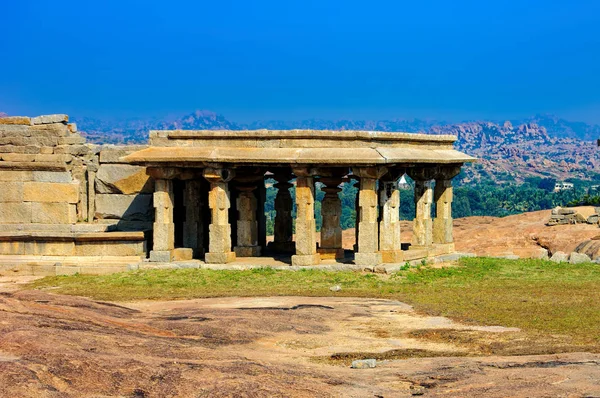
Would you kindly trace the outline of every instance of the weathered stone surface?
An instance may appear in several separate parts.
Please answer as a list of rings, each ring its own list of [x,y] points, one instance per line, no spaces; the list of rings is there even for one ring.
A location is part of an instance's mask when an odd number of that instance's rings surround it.
[[[30,255],[63,256],[69,256],[74,254],[75,245],[73,241],[57,242],[53,241],[49,242],[39,241],[32,241],[28,242],[25,242],[25,253],[23,254]]]
[[[75,183],[60,183],[38,182],[24,182],[24,201],[29,202],[56,202],[77,203],[79,198],[79,184]]]
[[[17,202],[11,202],[7,203],[0,203],[0,223],[31,223],[32,217],[32,210],[31,203]]]
[[[76,208],[75,204],[63,203],[46,203],[34,202],[32,205],[32,223],[51,224],[75,224],[77,220]]]
[[[56,145],[58,141],[57,138],[51,137],[42,137],[38,136],[32,137],[9,137],[0,137],[0,145],[10,145],[17,146],[21,147],[34,145],[35,146],[52,146]]]
[[[129,145],[127,146],[103,146],[100,151],[100,157],[99,159],[101,164],[112,163],[124,163],[121,158],[148,147],[147,145]]]
[[[321,212],[323,218],[321,232],[321,238],[319,250],[322,258],[344,258],[344,253],[342,246],[342,229],[340,224],[342,211],[341,201],[338,194],[342,189],[337,186],[342,183],[340,178],[321,178],[321,182],[325,184],[322,189],[325,193],[322,203]]]
[[[29,154],[9,153],[5,153],[1,155],[2,159],[2,160],[12,162],[33,162],[35,159],[36,154]]]
[[[86,145],[59,145],[54,148],[54,154],[68,154],[76,156],[80,156],[92,153],[92,149]]]
[[[62,114],[53,114],[51,115],[43,115],[31,118],[31,124],[36,125],[42,124],[61,123],[67,123],[69,119],[68,115]]]
[[[33,178],[33,171],[13,170],[6,170],[0,169],[0,182],[11,181],[31,181]]]
[[[177,248],[173,250],[172,251],[172,261],[188,261],[193,259],[193,250],[189,248]]]
[[[171,251],[169,250],[152,250],[150,253],[149,260],[152,262],[170,262],[171,260]]]
[[[591,260],[589,256],[585,254],[574,252],[572,252],[569,257],[569,263],[574,264],[578,264],[582,263],[591,262]]]
[[[97,194],[95,204],[95,217],[102,219],[120,219],[127,220],[152,221],[152,195],[147,194],[133,195],[103,194]]]
[[[62,162],[66,163],[71,162],[73,158],[72,155],[66,154],[35,154],[34,157],[34,161],[37,162]]]
[[[153,181],[146,173],[145,168],[136,166],[117,164],[101,164],[96,175],[96,192],[101,193],[120,193],[124,194],[147,193],[151,193],[155,190]]]
[[[563,262],[568,262],[569,258],[569,254],[565,253],[561,251],[557,251],[559,252],[556,252],[551,256],[550,261],[558,263]]]
[[[297,206],[296,223],[296,254],[292,256],[292,265],[302,266],[311,265],[315,265],[320,263],[320,257],[316,252],[315,220],[314,215],[314,182],[313,177],[301,175],[303,170],[295,170],[297,176],[296,191],[296,202]]]
[[[170,250],[174,249],[174,223],[153,223],[153,249],[161,251]]]
[[[351,368],[358,369],[376,368],[376,359],[365,359],[363,360],[356,360],[352,361]]]
[[[582,242],[576,247],[574,251],[580,253],[588,255],[591,259],[595,259],[600,258],[600,240],[598,236],[593,239],[587,240]]]
[[[382,262],[382,254],[378,252],[379,248],[379,234],[378,211],[378,194],[376,188],[376,184],[377,180],[375,178],[361,177],[358,197],[360,209],[360,216],[358,238],[358,251],[355,255],[355,264],[360,265],[366,265],[375,266]]]
[[[62,137],[58,139],[58,145],[69,145],[84,144],[86,143],[86,139],[80,135],[78,134],[73,134],[71,135],[66,137]]]
[[[11,117],[6,117],[0,118],[0,125],[30,125],[32,120],[28,117],[16,116],[9,116]]]
[[[3,182],[1,186],[0,193],[0,202],[23,202],[23,182]]]
[[[276,252],[280,252],[291,253],[295,252],[295,244],[293,241],[293,219],[292,215],[293,203],[289,189],[293,186],[287,181],[291,178],[287,173],[275,174],[275,178],[278,182],[273,186],[278,189],[274,203],[276,212],[274,223],[274,241],[269,243],[269,248]]]
[[[46,171],[33,171],[31,174],[31,179],[36,182],[41,182],[64,183],[69,183],[73,182],[72,177],[70,172],[64,171],[60,172]]]
[[[80,256],[139,256],[144,254],[144,242],[140,241],[117,241],[95,242],[89,242],[76,242],[75,247],[75,255]]]
[[[238,218],[237,225],[237,245],[234,249],[236,256],[243,257],[259,257],[262,249],[258,245],[258,223],[256,219],[257,200],[253,191],[255,187],[249,188],[245,186],[239,194],[237,201]]]
[[[205,256],[205,262],[209,264],[226,264],[235,261],[236,257],[235,252],[226,252],[222,253],[214,252],[208,252]]]
[[[33,137],[40,137],[55,138],[57,143],[59,137],[63,137],[68,136],[70,132],[66,124],[58,123],[60,124],[53,124],[35,125],[30,127],[31,135]]]
[[[380,189],[379,198],[382,215],[379,225],[379,246],[383,263],[394,263],[403,261],[403,255],[401,249],[401,232],[399,216],[400,198],[397,181],[380,181]]]
[[[412,242],[414,246],[423,247],[427,247],[431,245],[433,241],[433,229],[431,217],[431,207],[433,192],[429,181],[419,180],[415,180],[415,201],[416,215],[413,224],[413,238]]]

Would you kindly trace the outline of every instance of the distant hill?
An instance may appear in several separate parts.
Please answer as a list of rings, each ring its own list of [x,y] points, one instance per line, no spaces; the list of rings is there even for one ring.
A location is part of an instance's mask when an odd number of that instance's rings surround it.
[[[568,121],[551,115],[539,115],[525,120],[500,123],[488,121],[476,121],[460,123],[447,123],[442,121],[413,119],[379,120],[321,120],[283,121],[271,120],[248,123],[237,123],[227,120],[224,116],[208,111],[197,111],[183,117],[166,119],[147,119],[105,120],[86,118],[72,118],[90,141],[98,143],[147,143],[148,131],[155,129],[295,129],[318,129],[419,132],[430,134],[452,134],[458,137],[456,148],[481,159],[479,163],[465,168],[464,180],[490,179],[501,183],[507,181],[521,181],[530,176],[555,178],[561,180],[572,178],[586,179],[599,171],[600,155],[593,141],[600,136],[600,126]]]
[[[5,117],[9,116],[8,115],[7,113],[1,112],[0,113],[0,118]]]

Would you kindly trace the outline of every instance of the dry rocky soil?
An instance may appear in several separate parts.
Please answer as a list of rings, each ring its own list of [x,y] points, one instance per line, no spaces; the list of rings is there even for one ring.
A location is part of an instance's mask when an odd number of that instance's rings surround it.
[[[216,298],[180,301],[111,303],[38,291],[23,290],[21,285],[33,277],[0,277],[0,397],[384,397],[423,396],[466,397],[600,397],[600,355],[587,353],[519,356],[487,356],[462,341],[423,338],[437,331],[464,331],[476,333],[479,339],[498,340],[519,336],[519,331],[496,325],[480,326],[461,324],[442,317],[423,316],[401,302],[379,299],[298,297]],[[457,250],[493,255],[536,253],[541,247],[569,252],[581,241],[596,236],[598,226],[584,225],[544,227],[550,212],[539,212],[500,219],[485,217],[456,220]],[[377,358],[377,367],[373,369],[354,369],[349,366],[352,360]]]
[[[494,326],[472,326],[456,323],[446,318],[419,315],[409,306],[400,302],[378,299],[285,297],[247,298],[213,298],[181,301],[110,303],[37,291],[19,290],[18,279],[4,277],[0,283],[0,396],[5,397],[317,397],[399,397],[416,395],[462,397],[600,397],[600,355],[585,353],[526,356],[481,356],[465,344],[418,338],[429,331],[474,331],[484,336],[519,334],[517,330]],[[351,360],[378,358],[375,369],[354,369],[349,367]]]

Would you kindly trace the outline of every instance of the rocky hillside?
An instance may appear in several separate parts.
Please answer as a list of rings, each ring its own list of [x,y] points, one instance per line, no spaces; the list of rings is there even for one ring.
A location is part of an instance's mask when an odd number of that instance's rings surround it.
[[[480,163],[465,169],[468,179],[490,178],[499,181],[521,180],[528,176],[551,177],[561,180],[572,177],[584,179],[593,172],[597,172],[600,164],[600,154],[594,142],[573,138],[558,137],[551,133],[544,127],[532,122],[515,126],[510,122],[506,122],[501,125],[490,122],[471,122],[458,124],[431,127],[427,132],[435,134],[453,134],[458,136],[457,148],[481,159]]]

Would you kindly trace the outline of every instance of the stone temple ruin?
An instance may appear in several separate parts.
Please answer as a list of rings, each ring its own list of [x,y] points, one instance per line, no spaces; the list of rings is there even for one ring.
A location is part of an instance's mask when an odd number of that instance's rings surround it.
[[[10,117],[0,118],[0,267],[38,274],[103,273],[156,266],[235,264],[238,260],[267,255],[296,266],[318,266],[322,262],[336,262],[372,267],[382,264],[395,264],[454,252],[452,234],[452,178],[458,174],[462,165],[475,159],[453,149],[454,136],[360,131],[267,130],[245,131],[151,131],[148,146],[88,145],[65,114],[35,117]],[[340,185],[358,181],[356,244],[352,254],[342,248]],[[400,233],[398,181],[405,173],[414,180],[416,210],[412,242],[401,242]],[[274,239],[267,244],[265,212],[266,178],[276,179]],[[316,242],[315,181],[323,186],[321,243]],[[290,189],[295,186],[296,215],[293,219],[293,201]],[[263,264],[258,258],[249,263]]]

